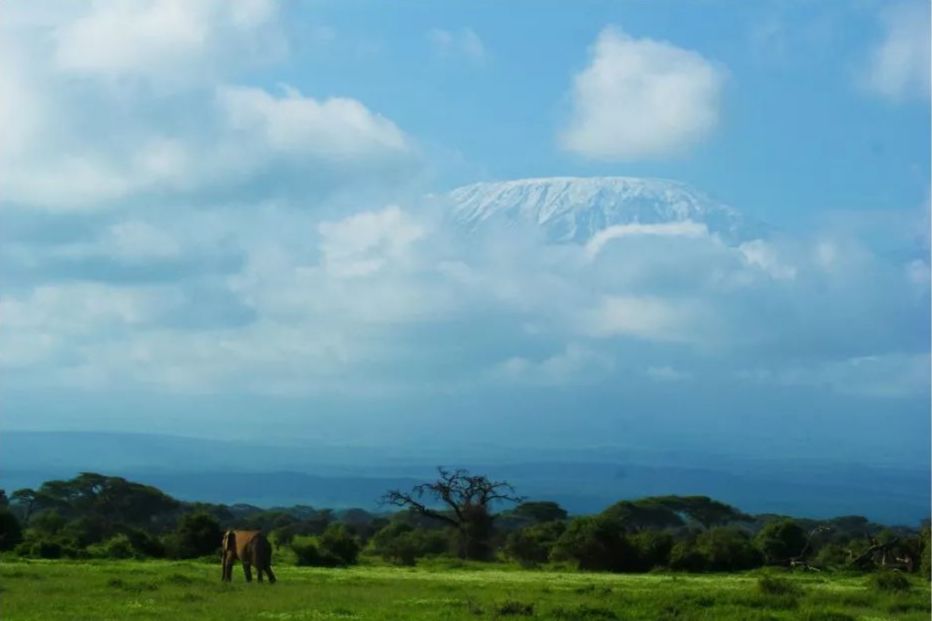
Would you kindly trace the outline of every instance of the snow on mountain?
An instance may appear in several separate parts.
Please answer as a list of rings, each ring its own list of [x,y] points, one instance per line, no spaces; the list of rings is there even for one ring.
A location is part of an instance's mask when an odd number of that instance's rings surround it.
[[[694,223],[703,225],[727,241],[734,242],[753,238],[757,227],[746,222],[739,212],[712,199],[701,192],[683,183],[663,179],[624,177],[554,177],[477,183],[459,187],[450,192],[449,197],[453,203],[453,219],[468,230],[475,231],[489,225],[516,225],[523,222],[542,226],[549,241],[585,243],[609,227],[620,225],[659,225],[673,223]]]

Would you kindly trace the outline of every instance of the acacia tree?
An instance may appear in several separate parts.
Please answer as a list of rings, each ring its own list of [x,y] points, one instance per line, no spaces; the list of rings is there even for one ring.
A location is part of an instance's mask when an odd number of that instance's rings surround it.
[[[461,558],[480,560],[486,560],[492,556],[491,539],[495,515],[491,513],[492,504],[506,502],[518,503],[523,500],[507,482],[493,481],[482,475],[473,475],[463,469],[449,470],[438,466],[438,480],[417,485],[408,492],[390,490],[382,499],[382,503],[410,509],[424,516],[443,522],[455,530],[457,537],[457,552]],[[441,509],[436,508],[439,503]]]

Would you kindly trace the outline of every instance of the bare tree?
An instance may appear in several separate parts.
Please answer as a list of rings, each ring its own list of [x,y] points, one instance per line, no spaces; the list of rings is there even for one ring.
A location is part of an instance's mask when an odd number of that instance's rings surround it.
[[[523,500],[508,482],[492,481],[482,475],[473,475],[463,469],[449,470],[438,466],[438,479],[432,482],[415,485],[409,493],[391,489],[382,499],[383,503],[413,510],[419,514],[442,522],[455,529],[457,536],[457,552],[463,558],[483,560],[490,557],[492,551],[489,542],[492,535],[494,516],[491,512],[492,504],[509,502],[517,503]]]

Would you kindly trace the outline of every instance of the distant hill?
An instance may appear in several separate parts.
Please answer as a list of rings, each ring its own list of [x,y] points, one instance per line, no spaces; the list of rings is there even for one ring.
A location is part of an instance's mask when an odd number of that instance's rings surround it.
[[[703,465],[694,467],[661,455],[641,454],[635,460],[605,451],[527,454],[457,461],[428,454],[399,455],[386,449],[321,446],[276,446],[148,434],[6,432],[0,435],[0,487],[8,490],[36,486],[48,479],[68,478],[81,471],[106,472],[151,484],[181,499],[231,503],[244,502],[262,506],[308,504],[313,506],[377,508],[378,499],[388,488],[405,486],[431,476],[437,464],[461,466],[512,482],[526,497],[556,500],[573,513],[597,512],[619,499],[668,494],[713,496],[754,513],[777,513],[813,517],[860,514],[882,523],[915,524],[929,515],[929,471],[811,463],[792,465],[747,461],[737,462],[711,456],[704,460],[694,455],[689,461]]]

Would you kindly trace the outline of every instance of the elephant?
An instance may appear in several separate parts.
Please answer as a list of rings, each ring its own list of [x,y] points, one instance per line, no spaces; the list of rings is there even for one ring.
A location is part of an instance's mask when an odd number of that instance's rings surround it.
[[[259,582],[263,582],[263,573],[267,575],[270,583],[274,583],[276,578],[271,568],[272,547],[267,538],[259,530],[229,530],[223,535],[222,544],[222,580],[228,582],[232,580],[232,571],[233,565],[238,558],[242,562],[246,581],[251,583],[252,577],[251,567],[256,566]]]

